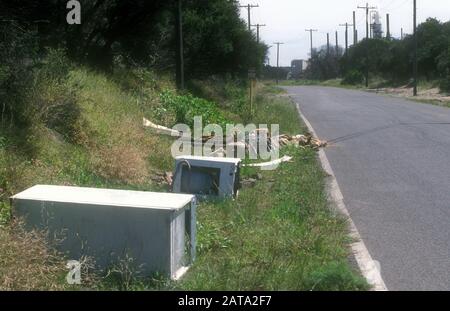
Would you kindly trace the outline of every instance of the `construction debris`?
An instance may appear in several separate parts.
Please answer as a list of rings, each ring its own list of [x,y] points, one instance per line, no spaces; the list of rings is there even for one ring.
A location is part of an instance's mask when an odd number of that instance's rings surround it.
[[[156,130],[156,133],[161,134],[178,137],[182,136],[182,133],[178,131],[159,125],[153,123],[147,119],[145,118],[143,118],[143,126],[149,128]]]
[[[254,154],[259,154],[258,147],[254,147],[255,141],[259,147],[259,140],[263,139],[267,140],[267,151],[279,150],[282,146],[310,147],[316,150],[327,146],[328,142],[314,138],[310,135],[298,135],[292,136],[284,134],[272,139],[269,130],[265,128],[261,129],[257,129],[249,133],[245,138],[245,142],[235,141],[236,137],[228,138],[224,136],[223,139],[224,146],[236,153],[239,149]],[[154,129],[158,134],[169,135],[175,137],[182,137],[182,133],[178,131],[159,125],[155,124],[147,119],[143,118],[143,126]],[[244,165],[244,166],[255,167],[259,167],[263,169],[269,169],[276,166],[281,163],[290,161],[293,159],[288,156],[284,156],[283,158],[268,162],[262,163]],[[227,151],[223,148],[219,148],[204,156],[217,157],[227,157]],[[167,183],[170,185],[172,181],[166,174],[157,175],[153,178],[156,183]],[[214,138],[213,134],[201,137],[201,141],[190,140],[194,145],[199,144],[204,144]]]
[[[328,143],[324,141],[314,138],[310,135],[299,135],[293,136],[285,135],[281,135],[277,138],[279,139],[279,145],[282,146],[286,146],[291,145],[303,147],[309,146],[313,148],[314,149],[320,149],[318,148],[326,147]]]
[[[256,167],[265,168],[274,167],[282,163],[286,162],[290,162],[293,158],[289,156],[282,157],[282,158],[268,162],[260,163],[249,164],[245,164],[242,166],[251,167]]]

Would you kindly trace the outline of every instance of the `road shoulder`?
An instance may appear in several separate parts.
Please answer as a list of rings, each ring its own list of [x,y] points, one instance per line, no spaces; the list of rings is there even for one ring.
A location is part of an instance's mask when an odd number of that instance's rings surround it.
[[[351,218],[344,202],[344,198],[341,191],[338,183],[324,150],[320,148],[319,153],[319,158],[322,168],[329,176],[327,184],[327,191],[328,197],[334,208],[335,208],[346,217],[348,218],[349,230],[350,236],[354,242],[350,246],[355,259],[362,274],[371,286],[374,291],[386,291],[388,290],[383,280],[380,272],[379,263],[373,260],[364,242],[361,237],[355,224]],[[291,98],[295,104],[300,117],[303,121],[312,135],[318,139],[317,135],[311,124],[302,112],[300,108],[300,104],[296,102]]]

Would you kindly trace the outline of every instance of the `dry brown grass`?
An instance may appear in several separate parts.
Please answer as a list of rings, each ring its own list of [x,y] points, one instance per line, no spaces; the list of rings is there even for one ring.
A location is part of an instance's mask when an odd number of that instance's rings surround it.
[[[129,145],[125,145],[101,147],[95,155],[92,160],[96,173],[100,176],[109,180],[119,182],[130,184],[141,184],[148,180],[148,172],[147,163],[144,158],[141,151],[136,147],[130,144]]]
[[[47,245],[42,233],[34,232],[26,232],[19,223],[15,223],[5,228],[0,228],[0,290],[62,290],[66,289],[64,278],[67,273],[63,257]]]

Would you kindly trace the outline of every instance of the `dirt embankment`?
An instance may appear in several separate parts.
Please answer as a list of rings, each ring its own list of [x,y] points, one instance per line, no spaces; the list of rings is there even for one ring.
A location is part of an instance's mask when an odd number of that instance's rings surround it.
[[[413,98],[413,88],[408,86],[401,86],[403,87],[391,88],[383,88],[371,89],[368,91],[379,93],[387,94],[410,99],[421,100],[431,102],[445,106],[450,106],[450,95],[441,93],[440,92],[439,88],[433,88],[421,89],[419,86],[418,92],[418,96]]]

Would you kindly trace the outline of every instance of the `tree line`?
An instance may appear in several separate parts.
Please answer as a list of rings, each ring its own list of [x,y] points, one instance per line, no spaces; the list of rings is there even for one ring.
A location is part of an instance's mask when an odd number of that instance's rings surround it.
[[[347,53],[340,55],[333,50],[329,54],[326,46],[316,49],[313,53],[307,74],[307,78],[322,80],[338,78],[343,78],[343,83],[358,84],[363,82],[367,65],[371,76],[381,77],[388,84],[397,85],[410,83],[413,75],[414,37],[410,34],[401,39],[365,39],[348,49]],[[419,25],[417,29],[418,51],[418,70],[419,78],[429,81],[434,81],[438,80],[442,91],[450,92],[450,22],[443,23],[431,17],[425,22]]]
[[[176,0],[136,0],[132,1],[122,0],[105,0],[81,1],[82,21],[80,25],[69,25],[66,20],[66,1],[54,0],[35,1],[31,0],[3,1],[0,5],[0,25],[3,34],[16,26],[33,33],[41,50],[48,46],[65,48],[70,58],[81,63],[89,64],[98,68],[109,69],[117,62],[127,65],[146,66],[161,70],[168,70],[174,66],[175,32],[174,12],[176,4]],[[258,68],[262,66],[267,50],[267,45],[257,43],[255,35],[249,32],[245,23],[240,19],[238,2],[225,0],[183,0],[183,19],[186,73],[192,77],[202,77],[214,74],[242,74],[250,68]]]
[[[23,102],[31,102],[23,96],[29,96],[30,90],[37,80],[41,68],[52,71],[52,79],[65,69],[63,58],[67,57],[71,64],[111,73],[116,68],[144,68],[155,72],[175,75],[176,59],[176,0],[101,0],[79,1],[81,5],[81,24],[69,24],[67,20],[68,12],[66,0],[15,0],[0,2],[0,111],[2,124],[8,119],[20,123],[20,115],[28,109]],[[261,70],[269,48],[262,42],[258,42],[254,33],[249,31],[247,25],[240,17],[240,10],[238,2],[226,0],[182,0],[183,12],[184,61],[186,79],[205,79],[211,76],[228,77],[239,79],[247,76],[248,69],[253,68]],[[49,59],[56,64],[48,64]]]

